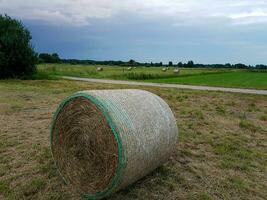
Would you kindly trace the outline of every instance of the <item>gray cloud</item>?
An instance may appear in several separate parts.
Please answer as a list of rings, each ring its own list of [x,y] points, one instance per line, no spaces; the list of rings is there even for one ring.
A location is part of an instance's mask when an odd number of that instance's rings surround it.
[[[55,0],[51,1],[43,0],[0,0],[0,12],[22,19],[43,21],[49,24],[73,26],[84,26],[89,25],[94,19],[108,19],[112,17],[120,16],[122,14],[128,13],[148,20],[151,19],[169,18],[171,25],[177,25],[182,21],[187,24],[198,24],[199,20],[209,20],[213,21],[217,19],[224,19],[229,23],[235,25],[244,25],[262,23],[267,23],[267,2],[262,0],[255,0],[251,1],[245,0],[181,0],[177,1],[173,0],[99,0]]]

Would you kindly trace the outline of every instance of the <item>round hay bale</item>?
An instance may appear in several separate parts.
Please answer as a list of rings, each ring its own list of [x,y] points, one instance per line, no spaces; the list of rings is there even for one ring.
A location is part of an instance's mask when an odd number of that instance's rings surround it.
[[[100,199],[125,187],[141,178],[167,161],[176,146],[178,135],[178,130],[174,116],[166,102],[156,95],[146,91],[140,90],[128,89],[126,90],[95,90],[78,92],[65,99],[59,106],[53,118],[51,126],[51,150],[57,167],[64,181],[74,187],[85,197],[89,199]]]
[[[101,67],[97,67],[97,71],[103,71],[103,68]]]
[[[130,71],[132,70],[132,67],[128,67],[127,70]]]
[[[167,71],[167,68],[162,68],[162,71],[165,72]]]
[[[180,72],[180,70],[178,69],[174,69],[173,71],[175,74],[179,74]]]

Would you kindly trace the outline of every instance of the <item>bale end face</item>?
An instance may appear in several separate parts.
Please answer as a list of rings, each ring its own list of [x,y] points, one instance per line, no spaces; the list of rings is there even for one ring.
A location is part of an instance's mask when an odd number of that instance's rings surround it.
[[[118,144],[110,127],[108,124],[107,120],[99,108],[85,97],[75,97],[66,102],[59,111],[53,125],[51,143],[53,156],[60,172],[64,177],[65,181],[77,189],[83,194],[87,194],[94,195],[103,191],[110,185],[117,169],[119,160],[118,159]]]

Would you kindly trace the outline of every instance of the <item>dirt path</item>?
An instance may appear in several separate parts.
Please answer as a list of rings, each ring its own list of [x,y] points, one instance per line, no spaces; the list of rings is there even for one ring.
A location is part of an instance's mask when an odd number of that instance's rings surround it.
[[[64,79],[67,79],[79,81],[93,82],[96,83],[115,84],[131,85],[144,86],[160,87],[169,88],[188,89],[196,90],[215,91],[230,92],[235,93],[254,94],[267,95],[267,90],[246,89],[234,88],[215,87],[205,86],[197,86],[189,85],[173,84],[155,83],[139,82],[131,81],[113,80],[97,79],[89,78],[85,78],[71,77],[63,76]]]

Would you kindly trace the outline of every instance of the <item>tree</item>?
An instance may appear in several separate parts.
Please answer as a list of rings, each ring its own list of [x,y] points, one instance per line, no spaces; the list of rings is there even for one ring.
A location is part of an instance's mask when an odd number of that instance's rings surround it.
[[[183,66],[183,63],[181,62],[180,62],[176,65],[180,68],[184,67]]]
[[[136,61],[135,63],[135,60],[131,59],[132,60],[129,60],[128,64],[131,66],[135,65]]]
[[[244,69],[249,67],[244,64],[240,63],[236,64],[233,66],[238,69]]]
[[[5,78],[10,78],[28,76],[32,75],[36,70],[37,54],[35,53],[30,41],[32,38],[30,32],[23,26],[21,22],[18,21],[7,16],[0,15],[0,79]]]
[[[60,58],[58,54],[57,53],[53,53],[52,56],[54,58],[55,62],[58,62],[56,63],[60,62]]]
[[[258,65],[256,65],[256,68],[259,69],[267,69],[267,66],[262,64]]]
[[[61,61],[61,60],[58,55],[57,53],[54,53],[50,55],[51,54],[46,53],[42,53],[40,54],[39,55],[39,62],[50,63],[60,63]]]
[[[194,62],[192,61],[188,61],[187,66],[188,67],[193,68],[194,66]]]
[[[231,68],[233,66],[229,63],[226,63],[225,66],[227,68]]]
[[[170,60],[168,65],[170,66],[173,66],[172,60],[171,62]]]

